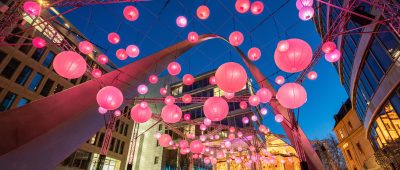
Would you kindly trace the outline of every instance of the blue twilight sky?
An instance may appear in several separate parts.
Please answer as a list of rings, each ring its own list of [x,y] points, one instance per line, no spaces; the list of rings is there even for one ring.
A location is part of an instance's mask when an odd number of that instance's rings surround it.
[[[276,0],[270,1],[263,0],[265,7],[263,14],[255,16],[250,13],[240,14],[235,11],[234,0],[213,0],[209,1],[197,0],[154,0],[146,2],[113,4],[109,5],[98,5],[82,7],[70,13],[65,15],[89,40],[99,45],[115,64],[123,66],[142,58],[187,38],[188,32],[195,31],[200,34],[207,33],[214,33],[226,37],[233,31],[237,30],[243,32],[246,41],[239,47],[245,52],[253,46],[260,48],[262,52],[262,58],[255,63],[269,79],[276,89],[279,88],[273,81],[277,75],[289,76],[290,75],[279,70],[274,63],[273,56],[276,45],[279,40],[291,38],[299,38],[307,41],[314,50],[321,41],[312,21],[303,22],[298,19],[298,12],[295,6],[295,0]],[[312,139],[325,137],[332,131],[334,123],[333,115],[338,111],[343,102],[347,99],[347,95],[340,84],[338,76],[333,66],[329,63],[322,59],[317,65],[314,70],[318,72],[318,79],[314,81],[307,80],[303,83],[308,93],[308,101],[300,110],[299,122],[308,137]],[[180,77],[188,73],[195,75],[211,70],[228,61],[243,63],[235,51],[225,43],[219,40],[211,40],[196,46],[177,60],[182,66]],[[115,51],[120,48],[124,48],[132,43],[139,46],[141,52],[138,58],[129,58],[124,61],[119,61],[115,56]],[[126,5],[136,5],[140,13],[139,19],[133,23],[124,19],[122,12]],[[206,20],[200,20],[195,17],[197,7],[205,3],[210,9],[210,17]],[[283,134],[283,130],[280,125],[274,122],[272,114],[268,114],[265,118],[265,123],[273,132]],[[107,40],[108,32],[118,32],[121,36],[121,43],[117,45],[110,45]],[[180,14],[186,16],[189,22],[187,28],[180,28],[176,26],[175,21]],[[291,75],[288,81],[293,81],[298,75]],[[63,8],[59,10],[64,11],[69,8]]]

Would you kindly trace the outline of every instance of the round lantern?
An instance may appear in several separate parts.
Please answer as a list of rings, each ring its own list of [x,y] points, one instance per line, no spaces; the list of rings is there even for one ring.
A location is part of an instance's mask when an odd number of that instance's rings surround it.
[[[167,105],[162,108],[161,116],[164,122],[169,123],[175,123],[179,122],[182,116],[182,112],[180,108],[176,105],[172,104],[174,105]]]
[[[223,98],[219,97],[211,97],[207,99],[204,104],[203,109],[205,116],[212,121],[220,121],[224,119],[228,114],[229,110],[228,104]]]
[[[239,131],[238,133],[237,131],[237,135],[240,139],[243,135],[243,133]],[[243,120],[243,119],[242,118],[242,120]],[[247,120],[247,122],[248,122],[248,121]]]
[[[179,143],[179,147],[181,148],[185,148],[189,146],[189,142],[186,140],[180,140]]]
[[[234,98],[235,97],[235,93],[233,93],[225,92],[224,94],[225,98],[230,99]]]
[[[242,100],[239,104],[240,108],[242,109],[246,109],[248,105],[247,106],[247,102],[243,101]]]
[[[312,7],[313,3],[313,0],[297,0],[296,3],[296,8],[299,10],[305,6],[308,7]]]
[[[242,14],[247,12],[249,10],[250,6],[250,1],[248,0],[236,0],[235,7],[237,11],[237,12],[242,13]]]
[[[192,102],[192,98],[190,94],[186,94],[182,96],[182,99],[183,103],[191,103]]]
[[[164,103],[167,105],[173,105],[175,102],[175,98],[172,96],[166,96],[164,100]]]
[[[307,94],[305,89],[304,88],[304,87],[297,83],[287,83],[282,86],[279,89],[276,95],[276,97],[280,104],[285,107],[290,109],[294,109],[300,107],[306,102],[307,98]]]
[[[232,140],[235,139],[235,134],[234,133],[230,133],[228,136],[228,138]]]
[[[244,124],[248,124],[249,122],[249,121],[248,117],[243,117],[242,120],[243,125]],[[239,135],[238,134],[238,136],[239,136]]]
[[[269,111],[265,108],[261,108],[260,112],[262,115],[266,115],[268,112]]]
[[[238,46],[242,44],[244,40],[244,37],[242,33],[238,31],[236,31],[232,32],[229,36],[229,41],[232,46]]]
[[[205,141],[207,137],[204,135],[200,135],[199,139],[204,142]]]
[[[109,60],[107,56],[103,54],[100,54],[97,59],[97,60],[100,64],[104,64],[108,63]]]
[[[299,72],[303,70],[310,64],[312,57],[312,50],[308,43],[300,39],[288,39],[290,40],[285,40],[289,43],[289,47],[285,52],[281,52],[279,49],[275,50],[274,59],[277,66],[282,70],[286,72],[291,73]]]
[[[276,116],[275,114],[275,121],[279,123],[281,123],[284,119],[284,118],[281,114],[277,114]]]
[[[102,75],[102,71],[99,69],[93,69],[91,73],[94,78],[100,78]]]
[[[298,13],[300,19],[304,21],[307,21],[311,19],[314,15],[314,8],[312,7],[307,7],[306,6],[302,7],[299,11],[299,15]]]
[[[216,158],[221,159],[223,159],[225,157],[225,153],[224,155],[223,151],[218,151],[216,154]]]
[[[121,106],[123,102],[124,98],[122,92],[117,88],[113,86],[106,86],[99,90],[99,91],[97,94],[96,99],[99,106],[105,109],[110,110],[114,110]]]
[[[277,45],[277,50],[280,52],[285,52],[289,49],[289,45],[288,41],[284,40],[280,41],[279,41]]]
[[[108,34],[108,41],[112,44],[118,44],[120,42],[120,38],[119,34],[115,33],[116,32],[112,32]]]
[[[317,79],[318,74],[317,76],[317,72],[313,71],[310,71],[307,75],[308,79],[313,80]]]
[[[167,134],[163,134],[163,136],[162,134],[158,140],[159,145],[163,147],[167,147],[171,144],[170,143],[172,140],[171,136]]]
[[[259,128],[260,133],[261,132],[265,132],[267,129],[264,125],[260,125]]]
[[[139,15],[139,13],[138,9],[134,6],[128,6],[124,8],[123,13],[124,17],[128,20],[130,21],[134,21],[138,19]]]
[[[35,37],[34,39],[33,37],[32,43],[35,48],[40,48],[38,49],[45,47],[46,45],[46,41],[43,39],[39,37]]]
[[[148,87],[146,85],[142,84],[137,87],[137,91],[138,93],[143,95],[147,93],[148,91]]]
[[[150,75],[149,78],[149,82],[152,84],[156,84],[158,81],[158,77],[155,75]]]
[[[158,139],[161,137],[161,133],[160,132],[156,132],[154,135],[155,138]]]
[[[204,147],[204,146],[201,141],[197,140],[195,140],[191,142],[190,145],[190,149],[192,153],[201,153],[203,151]]]
[[[193,154],[192,157],[194,159],[198,159],[199,157],[199,155],[197,154]]]
[[[205,118],[203,121],[203,123],[207,126],[211,125],[212,121],[208,118]]]
[[[212,85],[216,84],[216,80],[215,76],[211,76],[209,79],[209,83]]]
[[[168,67],[168,71],[170,75],[174,75],[174,76],[179,74],[181,71],[181,67],[179,63],[177,62],[173,62],[169,63]]]
[[[140,53],[140,52],[139,48],[135,45],[129,45],[128,47],[127,45],[126,51],[127,55],[132,58],[133,58],[137,57]]]
[[[187,20],[185,16],[178,16],[176,20],[176,22],[177,26],[183,28],[187,26]]]
[[[189,121],[191,116],[189,115],[191,114],[184,114],[184,119],[185,121]]]
[[[334,62],[338,61],[341,57],[341,52],[339,50],[335,49],[333,52],[325,54],[325,59],[329,62]]]
[[[255,106],[259,105],[260,101],[260,97],[256,95],[251,95],[248,100],[248,101],[251,106]]]
[[[211,162],[211,160],[207,157],[205,158],[204,159],[204,163],[206,164],[210,164]]]
[[[82,51],[82,53],[87,55],[91,53],[92,53],[94,48],[92,44],[90,42],[86,41],[83,41],[79,43],[78,47],[81,53]]]
[[[201,131],[205,131],[207,128],[205,124],[200,124],[200,126],[199,127]]]
[[[139,105],[140,107],[144,109],[148,107],[148,103],[145,101],[141,101]]]
[[[187,37],[188,41],[192,43],[197,42],[199,37],[197,33],[195,32],[189,32],[189,33]]]
[[[205,5],[202,5],[198,7],[196,13],[197,13],[197,17],[200,19],[204,20],[208,18],[210,14],[210,12],[209,8]]]
[[[277,85],[281,85],[285,82],[285,78],[282,76],[277,76],[275,79],[275,83],[279,84]]]
[[[241,90],[245,87],[247,80],[247,74],[245,70],[240,64],[232,62],[228,62],[221,65],[217,70],[215,74],[216,80],[216,82],[219,88],[225,92],[235,93]]]
[[[128,56],[128,55],[125,49],[118,49],[116,52],[116,57],[120,60],[126,60]]]
[[[257,116],[253,115],[251,117],[252,122],[253,121],[257,121],[258,120]]]
[[[265,88],[260,88],[257,92],[256,94],[259,98],[261,103],[268,103],[272,98],[272,94],[269,89]]]
[[[233,132],[231,133],[235,132],[236,128],[235,130],[235,127],[231,127],[233,126],[229,127],[229,132]]]
[[[255,47],[251,48],[248,50],[248,58],[253,61],[258,61],[256,60],[260,59],[261,55],[261,52],[259,48]]]
[[[118,117],[122,114],[120,110],[115,110],[114,112],[114,116],[117,117]]]
[[[100,114],[104,114],[107,113],[108,110],[101,107],[98,107],[98,111]]]
[[[336,44],[334,42],[329,41],[325,42],[322,46],[322,50],[325,54],[333,52],[336,48]]]
[[[252,14],[257,15],[262,13],[264,8],[264,4],[260,1],[254,1],[251,5],[251,9],[250,9]]]
[[[183,84],[188,85],[192,85],[194,83],[195,79],[191,74],[185,74],[183,77]]]
[[[57,54],[53,61],[53,67],[56,72],[56,73],[65,78],[69,79],[73,79],[81,77],[85,72],[87,67],[86,66],[86,62],[84,58],[79,54],[73,51],[64,51],[58,54]]]
[[[165,88],[160,88],[160,94],[164,96],[165,95],[167,94],[167,89]]]
[[[41,12],[41,8],[39,4],[33,1],[27,1],[23,4],[23,8],[26,13],[32,16],[39,16]]]

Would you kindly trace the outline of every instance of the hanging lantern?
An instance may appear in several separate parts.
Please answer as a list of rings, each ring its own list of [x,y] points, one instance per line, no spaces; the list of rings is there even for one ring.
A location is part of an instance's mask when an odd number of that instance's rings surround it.
[[[199,139],[204,142],[205,141],[207,137],[204,135],[200,135]]]
[[[185,74],[183,77],[183,84],[188,85],[188,86],[193,84],[195,80],[195,78],[190,74]]]
[[[232,46],[238,46],[242,44],[244,40],[244,38],[243,34],[239,31],[236,31],[232,32],[229,36],[229,41]]]
[[[192,102],[192,98],[190,94],[186,94],[182,96],[182,99],[183,103],[191,103]]]
[[[276,95],[276,97],[280,104],[285,107],[291,109],[295,109],[300,107],[306,102],[307,98],[307,94],[305,89],[304,88],[304,87],[297,83],[287,83],[280,87]]]
[[[265,108],[261,108],[260,112],[262,115],[266,115],[268,112],[269,111]]]
[[[216,154],[216,158],[219,159],[223,159],[225,157],[225,153],[224,155],[223,151],[218,151]]]
[[[167,147],[170,146],[170,143],[172,140],[171,136],[167,134],[163,134],[163,136],[162,134],[158,140],[159,145],[163,147]]]
[[[58,54],[57,54],[53,61],[53,67],[56,72],[56,73],[65,78],[69,79],[73,79],[81,77],[85,72],[87,67],[86,66],[86,62],[84,58],[79,54],[73,51],[64,51]]]
[[[168,69],[169,74],[174,76],[179,74],[181,71],[181,67],[179,63],[177,62],[171,62],[170,64],[169,62]]]
[[[265,88],[260,88],[257,92],[256,94],[259,98],[261,103],[268,103],[272,98],[272,94],[269,89]]]
[[[187,26],[187,20],[185,16],[178,16],[176,20],[176,22],[177,26],[183,28]]]
[[[281,50],[275,50],[274,59],[276,64],[281,70],[286,72],[291,73],[299,72],[303,70],[311,63],[312,55],[312,50],[308,43],[300,39],[288,39],[290,40],[286,40],[289,44],[289,48],[284,52],[279,51]]]
[[[260,125],[259,127],[259,131],[264,133],[267,129],[264,125]]]
[[[228,136],[228,138],[232,140],[235,139],[235,134],[234,133],[230,133]]]
[[[104,114],[107,113],[108,110],[101,107],[98,107],[98,111],[100,114]]]
[[[108,34],[108,41],[112,44],[118,44],[120,42],[120,38],[119,34],[115,33],[116,32],[112,32]]]
[[[122,114],[120,110],[115,110],[114,112],[114,116],[117,117],[118,117]]]
[[[289,42],[285,40],[281,40],[283,41],[279,41],[277,45],[277,50],[280,52],[286,52],[289,48]]]
[[[259,48],[255,47],[251,48],[248,50],[248,58],[253,61],[258,61],[256,60],[260,59],[261,55],[261,52]]]
[[[160,94],[164,96],[165,95],[167,94],[167,89],[165,88],[160,88]]]
[[[196,13],[197,13],[197,17],[202,20],[206,20],[209,16],[210,15],[210,11],[208,7],[206,5],[202,5],[198,7]]]
[[[235,93],[241,90],[245,87],[247,80],[247,74],[245,70],[240,64],[232,62],[229,62],[222,64],[217,70],[215,74],[216,80],[216,82],[219,88],[225,92]]]
[[[33,1],[27,1],[23,4],[23,8],[26,13],[32,16],[39,16],[41,12],[41,8],[39,4]]]
[[[317,79],[318,74],[317,76],[317,72],[313,71],[310,71],[307,75],[308,79],[313,80]]]
[[[139,15],[139,13],[138,9],[134,6],[126,6],[123,11],[123,14],[126,19],[130,21],[134,21],[138,19]]]
[[[203,123],[207,126],[211,125],[212,121],[208,118],[205,118],[203,121]]]
[[[199,37],[197,33],[192,31],[191,33],[190,31],[187,37],[188,41],[192,43],[197,42]]]
[[[128,54],[127,54],[125,49],[118,49],[116,52],[116,57],[120,60],[126,60],[128,56]]]
[[[244,124],[248,124],[249,122],[249,121],[248,117],[243,117],[242,120],[243,125]],[[239,135],[238,134],[238,136],[239,136]]]
[[[166,98],[165,96],[164,103],[167,105],[173,105],[175,102],[175,98],[172,96],[167,96]]]
[[[248,0],[236,0],[235,7],[237,12],[242,13],[242,14],[247,12],[249,10],[250,6],[250,1]]]
[[[156,84],[158,81],[158,77],[155,75],[150,75],[149,78],[149,82],[152,84]]]
[[[148,91],[148,87],[146,85],[142,84],[137,87],[137,91],[138,93],[143,95],[147,93]]]
[[[235,93],[224,92],[224,94],[225,98],[230,99],[231,99],[235,97]]]
[[[330,41],[325,42],[322,46],[322,51],[326,54],[327,54],[332,52],[337,48],[335,43]]]
[[[154,135],[155,138],[158,139],[161,137],[161,133],[160,132],[156,132]]]
[[[204,147],[204,146],[201,141],[197,140],[195,140],[191,142],[190,145],[190,149],[192,153],[201,153],[203,151]]]
[[[91,53],[92,53],[94,48],[92,44],[90,42],[86,41],[83,41],[79,43],[78,47],[81,53],[82,51],[82,53],[87,55]]]
[[[243,133],[239,131],[238,133],[237,131],[237,135],[240,139],[243,135]],[[242,121],[243,123],[243,118]],[[248,123],[248,120],[247,121]]]
[[[107,56],[103,54],[100,54],[97,59],[97,60],[100,64],[104,64],[108,63],[109,60]]]
[[[256,121],[258,120],[257,116],[253,115],[251,116],[251,120],[255,122]]]
[[[175,123],[179,122],[182,116],[182,112],[180,108],[176,105],[172,104],[174,105],[167,105],[162,108],[161,116],[164,122],[169,123]]]
[[[341,57],[341,52],[339,50],[335,49],[333,52],[325,54],[325,58],[327,61],[333,63],[331,62],[335,62],[338,61]]]
[[[140,49],[135,45],[129,45],[128,47],[127,45],[126,52],[129,57],[133,58],[137,57],[140,53]]]
[[[304,6],[308,7],[312,7],[313,3],[313,0],[297,0],[296,3],[296,8],[299,10],[303,8]]]
[[[185,121],[189,121],[191,116],[189,115],[191,114],[184,114],[184,119]]]
[[[280,85],[284,84],[285,80],[286,79],[282,76],[277,76],[275,79],[275,84],[276,82],[279,86]]]
[[[136,105],[133,107],[132,108],[130,112],[131,119],[138,123],[144,123],[148,121],[151,117],[152,116],[152,112],[150,107],[146,107],[144,108],[140,105]]]
[[[228,114],[229,110],[228,104],[223,98],[219,97],[211,97],[207,99],[204,104],[203,109],[205,116],[212,121],[220,121],[224,119]]]
[[[113,86],[106,86],[99,90],[99,91],[97,94],[96,99],[99,106],[105,109],[110,110],[114,110],[121,106],[123,102],[124,98],[122,92],[117,88]]]
[[[264,8],[264,4],[260,1],[254,1],[251,5],[251,9],[250,9],[252,14],[257,15],[261,14],[262,13]]]
[[[43,48],[46,46],[46,41],[43,39],[39,37],[35,37],[34,39],[33,37],[32,43],[35,48],[40,48],[38,49]]]
[[[216,80],[215,76],[211,76],[209,79],[209,83],[212,85],[216,84]]]
[[[234,128],[236,127],[231,126],[230,128],[229,126],[229,132],[233,133],[233,131],[234,133],[236,129]]]
[[[279,123],[281,123],[284,119],[284,117],[280,114],[276,114],[275,117],[275,121]]]
[[[139,105],[140,107],[144,109],[148,107],[148,103],[145,101],[141,101]]]
[[[201,131],[205,131],[207,128],[205,124],[200,124],[200,126],[199,127]]]
[[[179,146],[181,149],[186,148],[189,146],[189,142],[186,140],[180,140],[179,142]]]
[[[210,164],[211,162],[211,160],[207,157],[205,158],[203,159],[205,160],[203,160],[205,164]]]
[[[298,15],[301,20],[306,21],[310,20],[314,15],[314,8],[312,7],[307,7],[306,6],[302,7],[299,11],[299,14]]]
[[[100,78],[102,75],[102,71],[99,69],[93,69],[91,73],[94,78]]]
[[[248,105],[247,106],[247,102],[243,101],[242,100],[239,104],[240,108],[244,110],[245,109],[246,109]]]
[[[251,95],[248,100],[248,101],[251,106],[255,106],[259,105],[260,101],[260,97],[256,95]]]

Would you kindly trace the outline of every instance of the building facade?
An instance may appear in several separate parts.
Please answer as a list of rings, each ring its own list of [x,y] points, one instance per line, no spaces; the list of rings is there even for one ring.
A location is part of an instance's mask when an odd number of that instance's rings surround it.
[[[375,21],[371,21],[355,15],[348,15],[348,22],[342,23],[342,30],[329,35],[338,34],[333,40],[342,54],[341,60],[334,64],[340,77],[340,79],[351,101],[352,107],[361,121],[364,127],[366,132],[365,136],[375,150],[382,148],[388,143],[398,141],[400,133],[399,117],[400,113],[400,40],[399,36],[392,28],[389,24],[380,24]],[[316,11],[314,20],[317,30],[323,38],[331,26],[335,25],[338,18],[347,19],[340,15],[341,10],[316,1],[314,5]],[[349,2],[356,2],[351,11],[376,20],[383,20],[381,9],[363,1],[333,0],[330,2],[339,7],[349,8]],[[392,2],[398,4],[398,0]]]

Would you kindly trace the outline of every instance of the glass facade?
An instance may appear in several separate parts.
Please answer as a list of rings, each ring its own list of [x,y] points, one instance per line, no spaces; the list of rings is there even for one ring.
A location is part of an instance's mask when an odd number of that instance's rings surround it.
[[[53,52],[49,51],[46,56],[42,64],[44,66],[48,68],[50,68],[51,65],[55,56],[55,54]]]
[[[4,111],[10,109],[16,98],[16,94],[12,92],[8,92],[4,98],[3,99],[0,105],[0,111]]]
[[[37,73],[36,74],[34,78],[33,78],[29,86],[29,89],[32,91],[36,91],[38,88],[43,78],[43,74]]]

